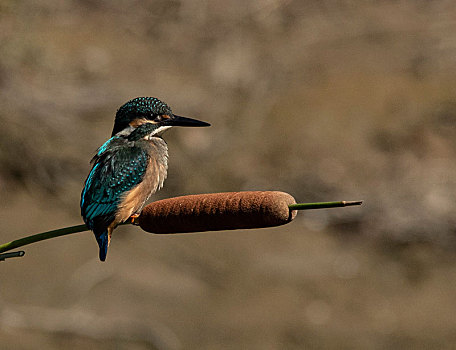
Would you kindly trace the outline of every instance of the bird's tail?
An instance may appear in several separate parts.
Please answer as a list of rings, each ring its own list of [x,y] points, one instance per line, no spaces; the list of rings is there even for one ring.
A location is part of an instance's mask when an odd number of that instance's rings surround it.
[[[96,239],[99,246],[99,258],[101,261],[105,261],[106,259],[109,244],[109,240],[108,229],[104,230],[100,235],[96,235]]]

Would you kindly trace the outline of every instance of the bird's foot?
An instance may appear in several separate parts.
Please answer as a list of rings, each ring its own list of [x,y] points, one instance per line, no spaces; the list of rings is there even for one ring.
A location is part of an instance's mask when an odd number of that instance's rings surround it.
[[[139,221],[138,219],[140,215],[141,214],[132,214],[134,215],[130,216],[131,224],[138,226],[139,225]]]

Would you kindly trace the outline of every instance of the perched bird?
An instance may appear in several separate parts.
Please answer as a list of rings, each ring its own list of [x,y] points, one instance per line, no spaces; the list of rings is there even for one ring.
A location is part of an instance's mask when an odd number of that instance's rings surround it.
[[[185,126],[194,127],[211,126],[208,123],[175,115],[167,104],[154,97],[139,97],[129,101],[120,107],[116,114],[112,137],[101,146],[91,161],[92,168],[86,180],[81,196],[81,214],[88,228],[93,231],[99,246],[99,257],[101,261],[105,261],[113,230],[118,226],[132,217],[137,217],[150,196],[162,187],[167,174],[168,160],[168,150],[166,142],[161,137],[164,131],[174,126]]]

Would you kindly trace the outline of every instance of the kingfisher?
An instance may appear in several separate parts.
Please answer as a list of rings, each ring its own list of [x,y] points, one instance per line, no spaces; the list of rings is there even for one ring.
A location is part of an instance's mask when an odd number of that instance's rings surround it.
[[[174,126],[201,127],[210,126],[210,124],[202,121],[175,115],[166,103],[154,97],[138,97],[127,102],[120,107],[116,114],[111,138],[100,147],[91,161],[92,167],[82,191],[80,204],[82,217],[88,228],[93,231],[99,247],[99,257],[101,261],[105,261],[113,230],[120,224],[138,216],[149,197],[161,188],[167,175],[168,161],[168,146],[161,136],[164,132]]]

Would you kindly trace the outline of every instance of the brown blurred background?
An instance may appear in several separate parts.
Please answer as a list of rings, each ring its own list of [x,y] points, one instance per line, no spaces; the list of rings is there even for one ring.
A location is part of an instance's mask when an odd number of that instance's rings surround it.
[[[117,107],[136,96],[156,96],[169,103],[177,114],[210,121],[212,128],[171,130],[165,136],[170,148],[169,176],[157,199],[183,194],[261,189],[289,191],[299,202],[365,199],[362,207],[303,212],[289,225],[271,229],[170,236],[149,235],[131,226],[116,230],[106,263],[98,262],[98,247],[92,234],[86,232],[27,246],[25,257],[0,263],[0,341],[2,349],[339,349],[450,348],[456,340],[456,127],[456,9],[453,1],[344,1],[340,0],[194,1],[0,1],[0,145],[1,243],[33,233],[80,223],[79,198],[93,152],[109,137]]]

